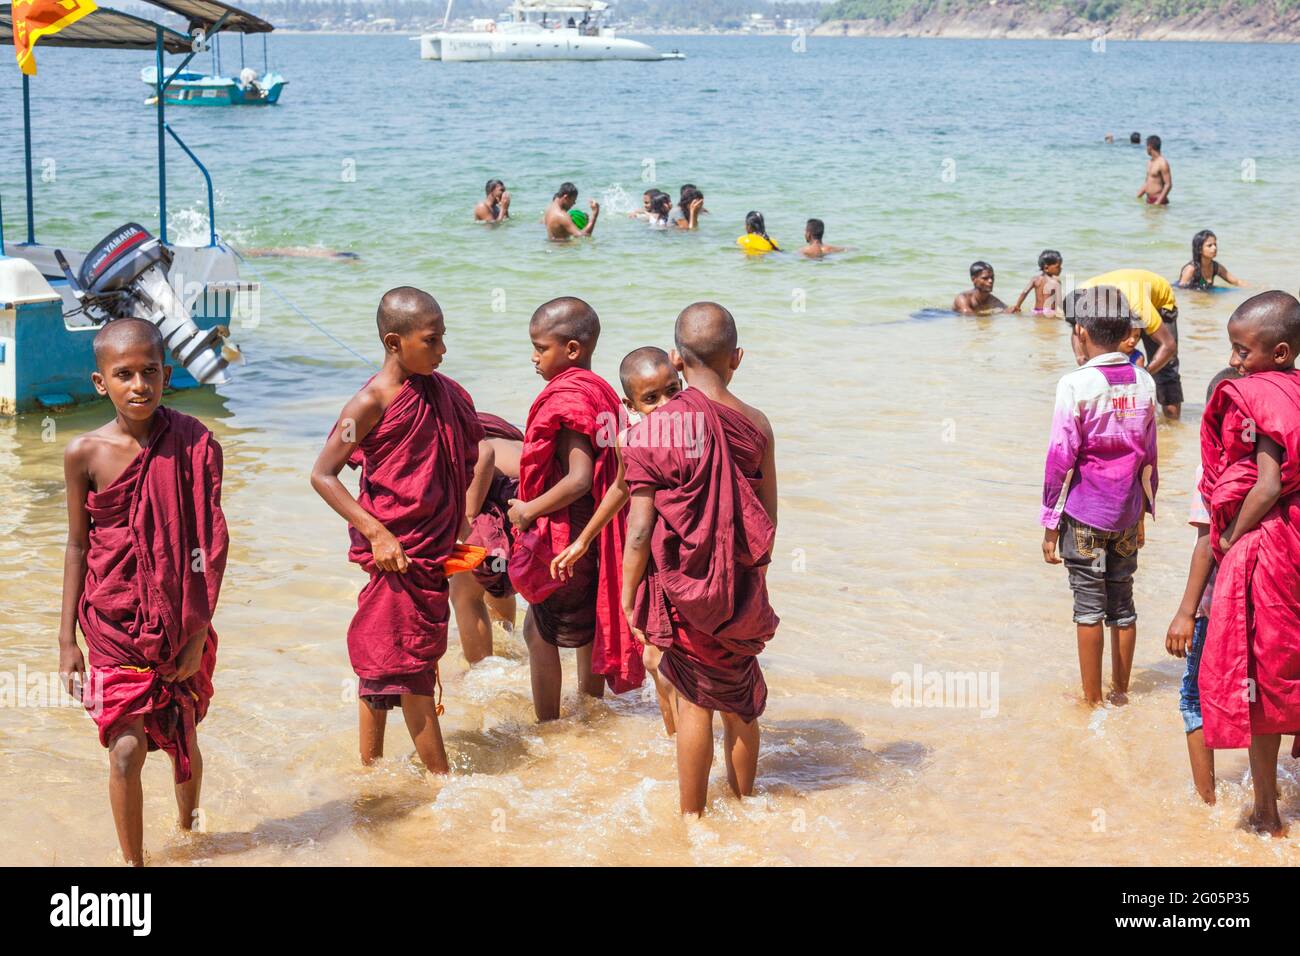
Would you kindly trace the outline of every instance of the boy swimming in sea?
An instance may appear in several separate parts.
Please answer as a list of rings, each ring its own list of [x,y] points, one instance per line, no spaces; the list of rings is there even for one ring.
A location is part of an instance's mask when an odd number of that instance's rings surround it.
[[[109,795],[120,848],[128,865],[143,866],[143,797],[141,774],[148,751],[162,749],[171,758],[179,828],[191,831],[198,815],[203,764],[195,732],[212,699],[217,636],[212,624],[226,564],[229,540],[220,500],[223,467],[222,448],[201,421],[160,405],[171,371],[158,327],[140,319],[117,319],[97,331],[93,345],[96,369],[91,378],[98,393],[112,400],[114,420],[67,443],[64,458],[69,524],[59,636],[59,670],[70,694],[81,696],[109,753]],[[89,672],[75,636],[79,624],[87,646]]]
[[[961,314],[973,314],[982,315],[1005,311],[1006,305],[993,295],[995,277],[993,268],[988,262],[976,261],[970,267],[969,271],[973,286],[970,290],[958,294],[953,301],[952,310]]]
[[[1038,258],[1039,274],[1031,280],[1009,311],[1013,313],[1019,313],[1023,303],[1031,290],[1035,293],[1034,313],[1038,315],[1051,315],[1057,313],[1059,306],[1060,286],[1059,277],[1062,270],[1063,260],[1061,254],[1054,250],[1044,250]]]
[[[845,251],[844,248],[823,243],[825,228],[823,221],[813,217],[806,222],[805,237],[806,245],[799,250],[800,254],[809,258],[821,258],[827,255]]]
[[[578,197],[577,187],[572,182],[564,182],[554,196],[544,215],[544,222],[549,240],[563,241],[577,237],[592,235],[600,212],[600,204],[594,200],[590,201],[591,213],[584,226],[580,227],[575,223],[571,213]]]
[[[1042,553],[1047,564],[1065,564],[1074,598],[1073,610],[1084,698],[1093,707],[1102,703],[1103,622],[1111,629],[1113,704],[1123,704],[1126,699],[1136,640],[1136,612],[1133,601],[1133,581],[1138,551],[1144,544],[1144,514],[1153,510],[1158,479],[1155,416],[1155,385],[1147,371],[1133,366],[1117,346],[1130,332],[1133,318],[1122,292],[1109,286],[1074,291],[1065,301],[1065,313],[1087,362],[1060,379],[1045,470],[1041,519],[1044,530]]]
[[[492,223],[500,222],[508,218],[511,196],[500,179],[493,179],[488,181],[485,187],[485,198],[476,205],[474,215],[477,221]]]
[[[647,346],[634,350],[622,359],[620,377],[625,397],[622,404],[643,418],[670,401],[682,390],[680,378],[667,353],[661,349]],[[628,429],[620,429],[617,440],[618,472],[614,482],[605,493],[594,514],[571,544],[550,563],[551,576],[559,580],[565,580],[608,523],[623,512],[631,496],[625,478],[623,455]],[[658,672],[661,651],[652,644],[645,644],[642,662],[655,681],[658,702],[667,735],[675,734],[675,691]]]

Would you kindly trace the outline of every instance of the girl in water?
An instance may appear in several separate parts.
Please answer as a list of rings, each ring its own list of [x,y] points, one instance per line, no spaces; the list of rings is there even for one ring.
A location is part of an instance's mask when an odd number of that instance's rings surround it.
[[[648,221],[652,228],[667,229],[671,227],[671,222],[670,218],[673,207],[671,196],[663,192],[656,192],[650,200],[650,205]]]
[[[677,210],[673,215],[673,222],[677,228],[689,230],[697,230],[699,216],[703,211],[704,197],[702,192],[693,185],[688,185],[682,187],[679,204]]]
[[[1211,230],[1202,230],[1192,238],[1192,259],[1182,269],[1178,282],[1178,287],[1206,291],[1213,287],[1215,278],[1220,276],[1228,285],[1243,287],[1245,283],[1238,279],[1216,261],[1217,249],[1217,238]]]
[[[767,233],[763,215],[756,211],[750,211],[745,218],[746,235],[737,238],[737,244],[748,254],[762,254],[773,251],[780,251],[780,247],[776,243]]]

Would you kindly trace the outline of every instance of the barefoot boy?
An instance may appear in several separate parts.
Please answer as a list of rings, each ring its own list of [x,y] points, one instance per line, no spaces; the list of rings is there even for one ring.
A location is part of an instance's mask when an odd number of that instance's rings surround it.
[[[312,488],[351,525],[349,559],[370,574],[348,631],[349,658],[359,680],[360,757],[367,766],[382,756],[387,710],[399,705],[418,754],[430,772],[449,771],[438,720],[438,662],[446,648],[449,613],[448,582],[443,565],[466,529],[466,515],[476,510],[491,476],[492,456],[469,395],[455,382],[435,371],[446,354],[444,317],[437,302],[427,293],[408,286],[386,292],[377,311],[378,332],[386,354],[382,368],[345,406],[312,470]],[[345,464],[361,467],[360,493],[355,499],[337,477]]]
[[[1102,286],[1073,292],[1065,301],[1065,315],[1072,325],[1076,347],[1087,357],[1084,365],[1060,379],[1046,464],[1041,522],[1045,529],[1041,550],[1047,564],[1066,564],[1073,596],[1079,658],[1084,696],[1090,706],[1102,703],[1103,620],[1112,632],[1112,704],[1125,703],[1136,640],[1136,616],[1132,592],[1138,552],[1144,542],[1144,514],[1153,510],[1158,478],[1155,418],[1155,386],[1148,372],[1133,365],[1117,347],[1130,332],[1132,319],[1127,302],[1118,289]]]
[[[1203,476],[1200,488],[1209,508],[1210,544],[1219,563],[1199,676],[1205,745],[1213,749],[1248,748],[1255,803],[1248,823],[1258,831],[1280,836],[1284,830],[1277,806],[1277,759],[1281,735],[1300,732],[1300,376],[1293,367],[1300,344],[1300,301],[1286,292],[1272,291],[1253,296],[1236,309],[1227,326],[1232,349],[1230,363],[1243,377],[1220,384],[1203,413],[1201,435]]]
[[[1148,205],[1167,205],[1169,192],[1172,188],[1172,175],[1168,160],[1161,154],[1162,144],[1160,138],[1150,134],[1146,139],[1146,149],[1149,157],[1144,184],[1137,193],[1137,199],[1145,198]]]
[[[510,579],[530,604],[524,623],[536,716],[543,721],[559,717],[562,687],[559,648],[576,648],[580,689],[589,696],[602,697],[606,680],[616,694],[640,686],[645,678],[639,650],[619,612],[619,593],[625,517],[620,513],[600,531],[598,546],[572,565],[563,583],[550,578],[550,561],[571,544],[575,534],[586,525],[617,475],[616,439],[620,402],[607,383],[591,371],[592,355],[601,330],[596,312],[582,299],[561,296],[536,309],[529,326],[535,370],[547,382],[529,412],[520,464],[519,497],[511,503],[509,517],[517,532],[510,563]]]
[[[988,262],[976,261],[970,267],[969,271],[972,282],[972,288],[957,295],[954,300],[952,310],[961,314],[977,314],[982,315],[1005,311],[1006,305],[993,295],[995,276],[993,268]]]
[[[1199,666],[1208,627],[1216,569],[1209,536],[1210,522],[1208,506],[1200,490],[1204,467],[1197,463],[1188,523],[1198,530],[1182,602],[1167,630],[1166,649],[1168,653],[1187,662],[1181,687],[1179,711],[1183,719],[1194,786],[1204,802],[1213,805],[1216,801],[1213,751],[1205,746],[1199,690]],[[1226,368],[1216,375],[1207,388],[1207,406],[1219,382],[1239,377],[1236,369]]]
[[[680,378],[667,353],[657,347],[642,347],[626,355],[620,366],[620,377],[625,397],[622,404],[643,418],[675,397],[681,390]],[[608,523],[623,512],[631,496],[625,480],[623,456],[627,434],[626,429],[619,432],[616,448],[618,459],[617,477],[605,494],[591,519],[570,545],[553,560],[550,567],[552,578],[565,580]],[[653,644],[643,645],[642,661],[655,682],[657,699],[667,735],[675,734],[675,692],[657,671],[661,653]]]
[[[702,302],[687,307],[676,319],[674,365],[684,372],[689,388],[629,430],[625,449],[626,479],[632,494],[622,588],[622,606],[639,639],[661,648],[660,674],[677,690],[677,750],[681,813],[703,813],[713,755],[713,714],[721,711],[728,782],[737,797],[753,794],[759,747],[758,718],[764,710],[768,691],[756,658],[779,624],[767,597],[766,572],[775,533],[777,494],[773,432],[764,414],[736,398],[727,387],[743,356],[732,315],[716,303]]]
[[[70,693],[80,694],[99,730],[100,742],[109,749],[109,794],[120,848],[129,865],[143,865],[143,801],[141,771],[148,751],[163,749],[172,761],[180,829],[191,830],[199,804],[203,765],[195,732],[212,698],[217,636],[211,625],[227,558],[228,534],[220,503],[223,462],[220,445],[198,420],[159,405],[170,378],[162,336],[153,324],[135,318],[111,321],[94,336],[94,388],[113,402],[114,420],[69,442],[65,451],[69,533],[65,558],[59,665]],[[75,638],[78,622],[87,643],[89,674]]]
[[[514,591],[507,572],[509,554],[513,544],[513,529],[508,519],[509,502],[517,496],[519,459],[524,436],[516,427],[495,415],[479,411],[478,416],[493,454],[493,472],[485,497],[476,515],[469,516],[471,530],[464,542],[488,550],[488,558],[469,574],[457,574],[450,579],[450,596],[464,657],[472,665],[493,653],[492,618],[499,620],[508,631],[513,630],[516,614]]]

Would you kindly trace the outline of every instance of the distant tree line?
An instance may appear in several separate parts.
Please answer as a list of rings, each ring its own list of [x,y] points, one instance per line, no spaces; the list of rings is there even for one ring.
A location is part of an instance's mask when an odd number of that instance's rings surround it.
[[[734,29],[748,21],[752,12],[782,19],[818,19],[826,4],[817,0],[783,0],[777,3],[770,0],[613,0],[609,14],[616,20],[632,19],[655,26]],[[241,0],[233,0],[237,4],[277,24],[300,25],[328,20],[334,23],[390,18],[401,23],[415,21],[426,23],[441,21],[447,10],[447,0]],[[510,6],[511,0],[455,0],[452,13],[454,19],[495,18]]]
[[[1250,7],[1262,2],[1282,10],[1295,6],[1300,0],[1001,0],[1006,4],[1036,11],[1063,10],[1091,21],[1106,21],[1124,14],[1137,14],[1167,17],[1232,7]],[[932,11],[947,12],[987,5],[987,0],[838,0],[823,7],[819,17],[823,20],[873,19],[888,22],[914,11],[924,14]]]

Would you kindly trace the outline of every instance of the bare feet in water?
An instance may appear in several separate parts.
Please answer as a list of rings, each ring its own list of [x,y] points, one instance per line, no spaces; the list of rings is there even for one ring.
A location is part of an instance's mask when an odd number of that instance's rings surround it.
[[[1260,835],[1268,835],[1276,838],[1280,838],[1286,835],[1286,829],[1276,809],[1269,811],[1262,811],[1257,808],[1245,819],[1245,826]]]

